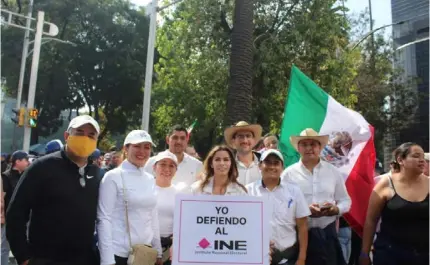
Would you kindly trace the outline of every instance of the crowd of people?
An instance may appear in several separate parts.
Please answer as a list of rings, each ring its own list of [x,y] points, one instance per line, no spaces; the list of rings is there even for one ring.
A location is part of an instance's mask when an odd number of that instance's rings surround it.
[[[174,126],[165,138],[169,148],[153,156],[154,142],[145,130],[133,130],[125,138],[122,150],[113,149],[104,154],[96,148],[100,130],[98,123],[87,114],[72,119],[65,134],[65,146],[59,139],[46,144],[47,154],[30,163],[28,154],[22,151],[15,151],[8,160],[2,156],[2,264],[8,264],[9,246],[18,264],[27,265],[90,265],[134,264],[133,248],[138,245],[146,245],[156,255],[150,263],[170,265],[171,261],[175,196],[180,193],[190,194],[259,196],[267,198],[273,209],[270,220],[271,231],[270,264],[323,265],[370,264],[373,249],[373,265],[429,264],[429,199],[428,156],[418,144],[404,143],[394,150],[390,173],[375,175],[375,188],[370,198],[362,243],[358,244],[358,253],[353,257],[353,234],[342,216],[350,210],[351,202],[342,175],[335,166],[320,159],[320,154],[328,141],[328,135],[320,135],[311,128],[305,128],[299,135],[290,137],[291,144],[301,156],[299,162],[285,168],[283,155],[278,149],[278,137],[270,134],[262,136],[262,126],[241,121],[224,130],[225,145],[214,146],[202,163],[194,148],[188,145],[189,137],[186,127]],[[3,172],[3,163],[8,164]],[[381,170],[378,165],[375,172]]]

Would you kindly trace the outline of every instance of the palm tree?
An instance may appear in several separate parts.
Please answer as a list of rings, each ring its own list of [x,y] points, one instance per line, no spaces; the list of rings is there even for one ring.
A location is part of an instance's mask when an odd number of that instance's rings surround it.
[[[253,56],[253,32],[254,28],[253,19],[253,0],[235,0],[235,5],[233,23],[233,27],[231,37],[230,74],[229,86],[227,98],[227,112],[226,121],[227,125],[231,125],[241,120],[249,121],[251,117],[252,99]]]

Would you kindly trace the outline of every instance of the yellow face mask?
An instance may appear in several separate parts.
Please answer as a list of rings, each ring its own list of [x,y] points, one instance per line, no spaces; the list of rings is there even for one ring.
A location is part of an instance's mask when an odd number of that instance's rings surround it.
[[[97,141],[86,136],[69,136],[67,139],[67,146],[73,154],[74,154],[79,157],[89,157],[95,150],[97,145]]]

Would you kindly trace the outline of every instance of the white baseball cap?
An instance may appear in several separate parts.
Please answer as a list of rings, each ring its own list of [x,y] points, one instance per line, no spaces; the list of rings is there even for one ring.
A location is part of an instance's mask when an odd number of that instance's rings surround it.
[[[69,124],[67,130],[68,130],[71,128],[76,129],[86,124],[90,124],[91,125],[96,129],[97,133],[100,133],[100,128],[98,123],[95,119],[88,115],[81,115],[72,119]]]
[[[176,166],[178,165],[178,161],[176,156],[168,150],[161,152],[155,156],[155,164],[160,161],[164,159],[169,159],[173,161],[176,165]]]
[[[155,145],[152,140],[151,136],[144,130],[133,130],[127,135],[124,142],[124,146],[128,144],[132,144],[145,143],[145,142],[150,143],[155,147]]]
[[[265,151],[264,151],[262,155],[261,156],[260,161],[264,161],[269,155],[273,155],[277,156],[284,164],[284,161],[282,153],[275,149],[269,149]]]

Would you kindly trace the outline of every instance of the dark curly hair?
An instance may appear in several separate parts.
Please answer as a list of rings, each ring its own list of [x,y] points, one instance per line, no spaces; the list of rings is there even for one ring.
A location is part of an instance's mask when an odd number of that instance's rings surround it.
[[[228,174],[228,181],[225,186],[225,187],[229,185],[231,183],[235,183],[239,185],[246,193],[248,191],[247,190],[244,185],[243,185],[237,181],[238,175],[238,170],[234,155],[233,154],[232,150],[228,147],[224,145],[217,145],[210,151],[207,157],[204,162],[204,169],[202,177],[203,181],[201,182],[200,189],[203,190],[205,186],[209,183],[210,178],[214,176],[214,170],[212,167],[213,159],[216,153],[220,151],[226,151],[229,155],[231,163],[231,165]]]

